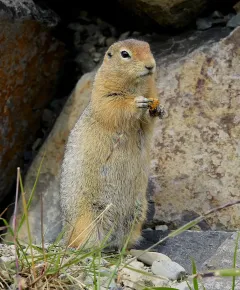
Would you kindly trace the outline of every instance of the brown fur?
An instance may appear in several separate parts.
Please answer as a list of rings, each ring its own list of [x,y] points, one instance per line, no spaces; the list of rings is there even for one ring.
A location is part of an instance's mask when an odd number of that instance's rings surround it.
[[[155,82],[155,62],[148,43],[131,39],[114,43],[106,52],[103,62],[96,75],[90,103],[76,124],[69,137],[62,166],[60,197],[67,230],[65,236],[65,243],[69,240],[70,234],[73,228],[73,233],[68,246],[80,247],[86,240],[88,246],[98,245],[111,230],[109,241],[111,247],[121,248],[134,225],[130,240],[130,245],[136,243],[140,238],[142,225],[146,217],[147,209],[146,190],[148,179],[151,143],[154,123],[154,118],[149,115],[148,108],[138,108],[139,97],[152,98],[157,98]],[[121,50],[128,51],[131,57],[126,59],[121,56]],[[153,74],[147,74],[148,70],[145,66],[153,66]],[[91,233],[88,237],[86,228],[91,228]],[[93,227],[89,225],[95,220]]]

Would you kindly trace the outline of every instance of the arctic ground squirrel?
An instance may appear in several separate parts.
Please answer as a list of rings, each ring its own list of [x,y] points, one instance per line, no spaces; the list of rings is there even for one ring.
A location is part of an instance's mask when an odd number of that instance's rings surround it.
[[[121,249],[128,237],[130,248],[140,240],[142,226],[145,220],[147,212],[147,202],[146,193],[150,161],[150,152],[154,123],[156,116],[160,117],[165,113],[159,105],[155,80],[156,64],[148,42],[132,39],[115,42],[106,52],[102,63],[95,76],[90,102],[82,114],[69,135],[62,164],[60,190],[60,198],[64,221],[65,232],[64,241],[68,246],[77,248],[84,245],[90,247],[98,245],[105,241],[109,249]]]

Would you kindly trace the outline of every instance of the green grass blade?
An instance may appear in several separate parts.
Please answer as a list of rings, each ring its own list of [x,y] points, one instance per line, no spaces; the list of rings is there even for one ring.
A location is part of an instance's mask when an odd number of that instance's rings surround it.
[[[148,288],[143,288],[143,290],[179,290],[175,288],[163,287],[150,287]]]
[[[191,258],[192,266],[192,273],[193,275],[198,273],[197,272],[197,271],[195,262],[193,258]],[[194,279],[193,277],[193,282],[194,290],[199,290],[197,277],[195,277]]]
[[[204,287],[203,283],[201,283],[202,287],[203,290],[206,290],[205,285]]]
[[[187,282],[189,281],[186,281],[187,285],[189,289],[189,290],[193,290],[189,283]]]
[[[27,259],[25,252],[22,247],[18,239],[17,240],[16,239],[19,251],[21,251],[22,255],[23,253],[23,258],[24,256],[26,263],[27,261],[28,266],[30,266],[30,264]],[[8,229],[8,231],[13,237],[14,235],[14,234],[13,230],[5,219],[1,218],[0,219],[1,220],[2,220],[4,224]],[[8,244],[12,245],[13,243],[11,242],[9,243],[5,243]]]
[[[240,276],[240,268],[232,268],[230,269],[220,269],[208,272],[208,273],[203,274],[203,277],[213,276],[222,277],[227,277]]]
[[[101,275],[99,274],[101,274],[99,270],[100,270],[101,266],[101,251],[99,251],[98,254],[98,285],[97,289],[100,290],[101,280]]]
[[[155,278],[155,279],[166,280],[167,282],[168,278],[158,275],[157,276],[146,271],[137,269],[129,266],[126,266],[126,268],[133,271],[137,273],[139,273],[148,277]]]
[[[191,228],[196,225],[205,218],[203,217],[205,216],[199,216],[199,217],[193,220],[182,226],[176,230],[175,230],[168,235],[168,238],[177,236],[178,235]]]
[[[238,245],[240,233],[238,231],[235,245],[233,260],[233,268],[236,268],[237,254],[238,249]],[[232,279],[232,290],[235,290],[236,280],[236,276],[233,276]]]
[[[37,175],[32,189],[29,199],[27,203],[27,210],[28,210],[31,204],[33,197],[33,195],[35,191],[39,178],[43,162],[45,156],[45,152],[40,163],[40,165],[38,169]],[[25,214],[24,212],[21,218],[20,222],[18,226],[18,232],[19,232],[24,222],[26,217]],[[21,191],[24,192],[24,190],[23,186],[22,181],[20,181]]]

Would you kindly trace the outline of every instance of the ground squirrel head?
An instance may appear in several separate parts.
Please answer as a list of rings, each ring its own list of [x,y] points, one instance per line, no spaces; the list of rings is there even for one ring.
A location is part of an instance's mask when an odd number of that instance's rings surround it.
[[[102,71],[107,71],[111,75],[116,75],[132,79],[139,79],[144,78],[151,75],[155,72],[156,68],[156,64],[148,43],[147,42],[133,39],[129,39],[125,40],[116,42],[110,46],[105,55],[101,68]]]
[[[107,127],[115,130],[117,128],[128,128],[135,125],[135,121],[139,119],[133,117],[136,110],[136,105],[133,100],[137,97],[142,96],[146,98],[154,98],[156,89],[155,82],[155,78],[156,64],[149,45],[147,42],[133,39],[128,39],[123,41],[118,41],[111,45],[105,54],[103,61],[95,76],[91,97],[91,105],[95,118],[104,123]],[[142,114],[142,110],[139,115],[137,112],[138,117]]]

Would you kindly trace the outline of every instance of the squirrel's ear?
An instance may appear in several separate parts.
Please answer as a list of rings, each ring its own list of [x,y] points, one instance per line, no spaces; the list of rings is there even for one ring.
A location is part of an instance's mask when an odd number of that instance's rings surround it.
[[[111,58],[113,55],[110,51],[107,53],[108,58]]]

